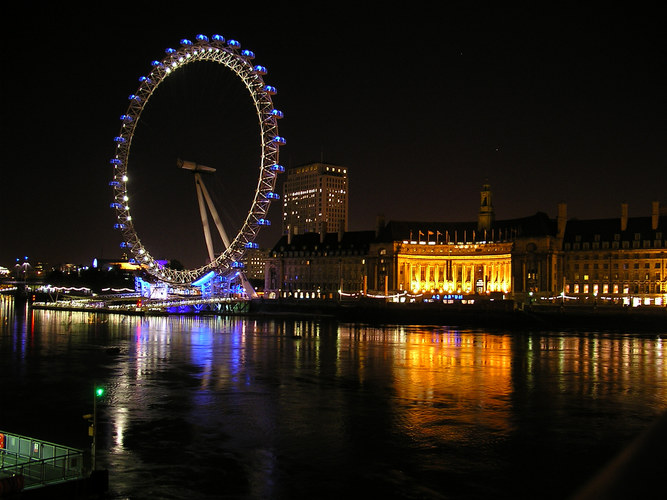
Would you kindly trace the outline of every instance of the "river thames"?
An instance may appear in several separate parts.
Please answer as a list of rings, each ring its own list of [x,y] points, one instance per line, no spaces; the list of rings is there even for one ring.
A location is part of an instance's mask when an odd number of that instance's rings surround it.
[[[68,311],[28,310],[2,297],[0,331],[0,429],[87,450],[91,444],[83,414],[92,412],[94,383],[104,384],[108,393],[98,406],[97,467],[109,470],[109,499],[198,499],[231,498],[265,499],[394,498],[449,499],[480,498],[568,498],[589,481],[597,472],[667,411],[667,335],[616,331],[518,331],[340,323],[332,320],[206,316],[145,317]]]

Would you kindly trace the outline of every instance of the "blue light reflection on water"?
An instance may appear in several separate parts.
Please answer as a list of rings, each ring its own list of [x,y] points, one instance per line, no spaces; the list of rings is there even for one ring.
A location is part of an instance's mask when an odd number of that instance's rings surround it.
[[[510,333],[426,327],[375,327],[312,321],[184,316],[146,318],[42,311],[20,317],[4,309],[0,340],[1,365],[13,367],[0,375],[5,401],[0,407],[0,427],[82,448],[89,446],[82,414],[90,410],[90,380],[102,380],[109,389],[107,401],[102,405],[98,464],[110,468],[111,498],[328,498],[356,492],[395,498],[479,498],[494,495],[530,498],[540,486],[542,498],[563,498],[667,408],[667,383],[664,340],[656,337],[597,333]]]

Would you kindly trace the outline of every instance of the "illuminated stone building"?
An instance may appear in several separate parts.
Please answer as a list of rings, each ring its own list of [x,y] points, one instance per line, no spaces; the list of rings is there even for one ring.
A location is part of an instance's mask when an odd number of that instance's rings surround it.
[[[303,234],[311,232],[317,233],[336,232],[341,228],[346,232],[348,225],[348,168],[322,163],[312,163],[288,169],[283,189],[283,234]]]
[[[283,236],[267,258],[265,290],[274,296],[322,297],[336,298],[338,294],[388,296],[407,293],[428,296],[447,294],[461,295],[502,293],[527,294],[531,292],[560,293],[562,281],[558,260],[561,246],[556,222],[541,214],[519,219],[496,221],[489,186],[485,184],[481,192],[480,213],[477,221],[464,223],[418,222],[391,221],[386,224],[380,217],[375,231],[290,234]]]
[[[494,221],[487,227],[474,223],[389,222],[380,232],[380,237],[372,246],[369,261],[373,263],[370,281],[376,289],[387,294],[391,291],[406,291],[425,294],[483,294],[500,293],[527,294],[540,291],[552,294],[559,288],[559,270],[558,266],[559,242],[555,230],[556,224],[544,214],[539,213],[532,216],[518,219]]]
[[[340,290],[363,290],[368,271],[368,258],[370,245],[375,239],[374,231],[348,232],[339,231],[338,233],[309,233],[297,235],[286,235],[281,238],[269,254],[265,270],[265,296],[269,298],[282,297],[338,299]]]
[[[412,221],[385,221],[379,217],[375,231],[317,233],[285,235],[270,252],[267,259],[265,285],[269,297],[337,298],[341,296],[410,297],[441,300],[445,297],[486,297],[502,296],[522,301],[591,301],[638,305],[667,306],[667,214],[661,213],[658,202],[653,202],[651,217],[628,217],[627,206],[623,204],[621,217],[616,219],[586,220],[567,219],[567,205],[559,204],[557,217],[553,219],[542,213],[516,219],[496,220],[489,185],[483,185],[478,221],[452,223]]]
[[[627,204],[622,204],[620,218],[589,220],[568,220],[563,244],[564,256],[564,280],[563,287],[565,296],[587,301],[622,303],[630,306],[667,304],[667,274],[665,270],[667,263],[667,215],[660,211],[659,202],[652,202],[651,216],[629,217]]]

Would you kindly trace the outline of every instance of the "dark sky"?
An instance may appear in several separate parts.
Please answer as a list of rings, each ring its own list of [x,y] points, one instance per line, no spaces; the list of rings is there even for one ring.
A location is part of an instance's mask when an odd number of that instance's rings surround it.
[[[111,3],[100,13],[27,4],[15,17],[3,15],[2,122],[2,187],[0,191],[0,265],[11,266],[17,257],[29,256],[32,261],[90,263],[94,257],[118,258],[120,235],[114,228],[110,161],[128,96],[138,88],[138,77],[150,72],[150,61],[163,58],[163,50],[199,33],[237,39],[257,55],[256,62],[269,68],[264,81],[279,88],[274,105],[285,113],[279,131],[288,141],[279,158],[287,166],[322,160],[350,168],[350,230],[373,229],[378,212],[387,219],[459,221],[476,219],[481,183],[491,182],[497,219],[526,216],[542,210],[555,218],[558,202],[566,201],[570,218],[618,217],[621,203],[630,203],[630,216],[649,215],[652,200],[667,206],[665,164],[665,67],[667,53],[661,18],[656,11],[636,13],[606,6],[604,11],[584,8],[574,11],[439,6],[425,7],[413,2],[364,14],[343,2],[296,12],[286,6],[254,11],[243,1],[232,10],[213,11],[197,4],[192,14],[179,9],[157,13],[133,4]],[[237,168],[215,179],[220,193],[254,190],[256,175],[239,158],[256,137],[234,78],[219,75],[219,66],[209,76],[193,71],[154,98],[144,150],[137,150],[131,206],[140,236],[154,256],[204,264],[203,239],[191,179],[176,177],[175,156]],[[260,235],[260,243],[271,246],[280,230],[280,205],[275,202],[271,210],[272,230]],[[150,166],[147,157],[158,158],[163,153],[160,167]],[[206,102],[189,105],[192,94]],[[177,114],[178,105],[190,114],[185,118]],[[176,184],[181,194],[169,191]],[[245,217],[245,207],[235,217]]]

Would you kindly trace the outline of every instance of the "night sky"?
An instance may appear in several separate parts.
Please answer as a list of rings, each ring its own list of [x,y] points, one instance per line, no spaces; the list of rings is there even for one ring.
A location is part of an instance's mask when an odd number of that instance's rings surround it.
[[[285,167],[321,160],[350,168],[350,230],[373,229],[377,213],[394,220],[466,221],[476,219],[481,185],[487,180],[492,186],[497,219],[526,216],[542,211],[555,218],[558,202],[567,202],[569,216],[584,219],[618,217],[621,203],[628,202],[631,216],[649,215],[652,200],[667,206],[665,72],[667,53],[661,15],[650,10],[635,14],[605,5],[604,11],[582,8],[573,11],[488,8],[421,7],[415,1],[395,9],[360,13],[358,4],[311,8],[299,13],[274,2],[272,9],[251,11],[245,1],[230,10],[211,11],[197,4],[197,13],[155,12],[111,1],[102,14],[30,5],[15,17],[3,15],[4,49],[2,75],[2,182],[0,190],[0,265],[11,267],[17,257],[29,256],[31,262],[90,264],[93,258],[119,258],[120,233],[113,229],[110,157],[130,95],[167,47],[178,48],[180,39],[217,33],[237,40],[257,54],[255,62],[269,68],[264,81],[279,88],[273,104],[285,114],[278,130],[288,140],[279,157]],[[146,131],[137,145],[130,204],[140,237],[156,258],[178,259],[190,266],[204,264],[205,252],[192,181],[174,167],[179,156],[218,168],[216,198],[248,197],[256,183],[254,117],[236,80],[215,66],[188,73],[151,99],[154,108],[146,111]],[[281,205],[274,203],[269,214],[274,226],[258,242],[271,247],[280,233]],[[246,217],[243,200],[222,211],[231,218]]]

